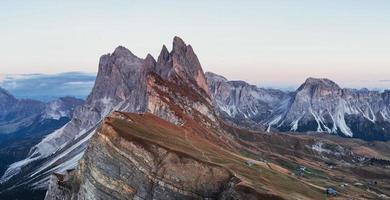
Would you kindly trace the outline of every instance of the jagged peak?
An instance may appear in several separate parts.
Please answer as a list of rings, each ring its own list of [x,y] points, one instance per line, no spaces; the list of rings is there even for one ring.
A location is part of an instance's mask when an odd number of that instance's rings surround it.
[[[162,46],[162,48],[161,53],[165,53],[164,54],[168,53],[169,55],[169,52],[165,44]]]
[[[182,50],[187,48],[187,45],[185,43],[180,37],[176,36],[175,36],[173,40],[173,50],[174,52],[178,51],[182,51]]]
[[[169,54],[170,54],[166,46],[164,44],[162,48],[162,49],[158,57],[158,63],[164,63],[168,61],[170,56]]]
[[[152,70],[155,69],[156,63],[157,63],[153,56],[150,54],[148,54],[144,60],[144,67]]]
[[[333,81],[329,79],[325,78],[318,78],[308,77],[305,82],[297,89],[300,90],[301,90],[305,88],[317,87],[328,88],[341,89],[340,86]]]
[[[147,57],[146,55],[145,61],[151,61],[155,63],[156,61],[152,55],[151,54],[147,54]]]
[[[117,46],[119,47],[115,48],[114,52],[111,54],[115,56],[121,56],[130,57],[139,58],[133,54],[130,50],[123,46]]]

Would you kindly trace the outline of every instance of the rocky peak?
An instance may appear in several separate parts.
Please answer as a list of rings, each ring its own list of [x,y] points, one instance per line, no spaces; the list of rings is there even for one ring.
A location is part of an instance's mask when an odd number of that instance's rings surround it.
[[[178,37],[175,37],[173,41],[173,48],[170,54],[164,45],[157,62],[157,73],[164,79],[170,79],[178,77],[182,80],[194,85],[202,90],[209,95],[209,92],[205,77],[200,63],[195,53],[190,45],[186,45],[184,41]]]
[[[162,78],[167,79],[171,71],[172,67],[172,60],[169,52],[166,46],[164,44],[158,58],[156,66],[156,73],[160,75]]]
[[[131,57],[136,58],[138,57],[134,55],[130,50],[125,47],[121,46],[118,46],[114,51],[112,55],[120,57]]]
[[[136,56],[132,53],[125,47],[119,46],[115,50],[112,54],[108,54],[104,55],[100,58],[98,74],[97,75],[94,87],[92,91],[87,100],[87,102],[91,103],[104,98],[109,99],[113,99],[119,101],[123,101],[131,93],[131,89],[139,82],[138,78],[143,77],[141,74],[145,71],[143,66],[144,60]],[[150,56],[147,60],[150,61]]]
[[[319,79],[317,78],[309,78],[296,90],[297,97],[311,98],[329,96],[340,96],[343,94],[343,90],[334,82],[328,79],[324,78]],[[308,94],[308,97],[304,97],[307,96]]]
[[[336,83],[331,80],[324,78],[310,78],[312,77],[306,79],[306,81],[297,89],[299,90],[311,88],[319,88],[336,89],[341,89]]]
[[[164,63],[168,61],[170,57],[170,54],[166,46],[164,44],[162,48],[162,49],[158,58],[158,63]]]
[[[156,63],[157,63],[153,56],[149,54],[148,54],[145,59],[144,62],[144,66],[145,70],[150,71],[155,71]]]
[[[173,40],[173,52],[185,52],[187,47],[187,46],[183,40],[177,36],[175,36]]]

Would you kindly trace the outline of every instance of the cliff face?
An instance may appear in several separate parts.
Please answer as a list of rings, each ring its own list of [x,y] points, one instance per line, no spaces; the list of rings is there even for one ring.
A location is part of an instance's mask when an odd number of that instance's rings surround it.
[[[77,199],[207,199],[257,199],[259,194],[253,189],[243,185],[239,186],[240,180],[234,176],[230,170],[218,164],[213,163],[212,159],[201,155],[197,146],[181,146],[189,142],[194,142],[198,139],[196,135],[191,135],[182,128],[170,124],[149,114],[142,115],[119,113],[115,113],[104,121],[101,127],[90,141],[88,149],[76,170],[64,175],[56,175],[52,176],[45,200],[60,199],[64,200]],[[239,188],[248,189],[244,192]],[[182,139],[188,139],[183,144]],[[188,140],[189,136],[193,140]],[[208,155],[211,157],[216,155]]]
[[[266,124],[271,117],[277,114],[282,114],[286,109],[291,99],[291,95],[289,93],[273,89],[260,88],[254,85],[251,85],[243,81],[230,81],[219,75],[207,71],[206,75],[207,81],[215,104],[218,109],[220,114],[224,119],[247,128],[252,127],[257,130],[266,130],[267,128]]]

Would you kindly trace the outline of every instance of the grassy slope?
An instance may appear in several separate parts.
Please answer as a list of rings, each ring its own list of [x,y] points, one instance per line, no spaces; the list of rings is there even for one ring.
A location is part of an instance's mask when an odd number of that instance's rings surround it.
[[[140,114],[126,114],[130,120],[112,118],[106,122],[113,126],[116,131],[124,138],[129,140],[136,139],[156,144],[168,149],[186,155],[203,162],[220,166],[226,168],[234,175],[242,180],[244,185],[251,187],[260,193],[270,193],[278,195],[287,199],[324,199],[323,188],[315,186],[304,181],[297,179],[289,174],[287,170],[274,164],[269,164],[255,160],[222,148],[198,136],[199,135],[204,135],[204,133],[198,133],[195,131],[213,131],[198,127],[188,126],[179,127],[171,124],[150,114],[138,115]],[[244,162],[250,159],[256,164],[250,167]]]

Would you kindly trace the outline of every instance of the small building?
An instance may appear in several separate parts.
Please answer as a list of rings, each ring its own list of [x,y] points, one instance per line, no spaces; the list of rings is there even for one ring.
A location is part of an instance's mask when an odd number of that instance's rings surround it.
[[[299,168],[297,170],[297,175],[299,176],[303,176],[304,175],[306,171],[306,167],[304,166],[299,166]]]
[[[336,196],[337,195],[337,191],[335,189],[328,187],[328,189],[327,187],[325,191],[327,195],[332,196]]]

